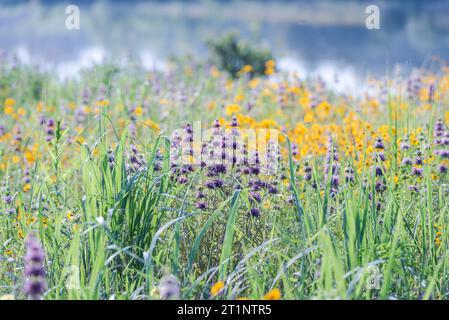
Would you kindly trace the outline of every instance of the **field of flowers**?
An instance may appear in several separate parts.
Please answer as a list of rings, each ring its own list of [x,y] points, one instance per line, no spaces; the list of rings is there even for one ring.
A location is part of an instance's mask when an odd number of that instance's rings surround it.
[[[251,66],[244,66],[235,80],[211,65],[192,62],[173,63],[167,72],[147,71],[133,64],[123,68],[105,64],[84,71],[79,78],[64,81],[28,66],[4,62],[0,67],[0,175],[1,191],[0,214],[0,296],[4,299],[314,299],[447,299],[449,292],[448,220],[449,112],[449,68],[443,63],[405,75],[393,75],[386,80],[366,79],[360,94],[337,92],[323,82],[277,71],[275,60],[265,63],[265,76],[253,76]],[[252,150],[246,139],[246,129],[273,129],[268,136],[256,138],[269,141],[265,149]],[[201,121],[201,127],[229,133],[197,144],[193,131],[194,121]],[[193,159],[195,154],[215,158],[215,162]]]

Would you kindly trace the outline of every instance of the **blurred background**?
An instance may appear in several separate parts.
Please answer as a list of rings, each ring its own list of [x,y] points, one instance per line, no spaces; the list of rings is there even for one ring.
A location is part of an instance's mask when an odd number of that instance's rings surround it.
[[[348,84],[357,85],[358,77],[369,75],[383,75],[399,65],[404,69],[426,66],[438,56],[443,59],[449,57],[449,1],[440,0],[426,1],[413,0],[395,1],[326,0],[318,1],[305,0],[301,1],[215,1],[211,0],[185,1],[18,1],[0,0],[0,49],[3,55],[13,55],[24,63],[36,64],[43,68],[55,68],[61,77],[73,76],[80,68],[106,60],[121,61],[130,57],[140,60],[146,68],[164,69],[165,61],[172,56],[191,56],[200,60],[208,55],[206,40],[219,38],[229,31],[236,31],[242,38],[271,50],[281,69],[292,70],[307,74],[319,74],[325,78],[339,77]],[[380,30],[368,30],[365,25],[365,7],[375,3],[380,9]],[[80,9],[80,30],[68,30],[65,25],[66,15],[65,9],[68,4],[76,4]]]

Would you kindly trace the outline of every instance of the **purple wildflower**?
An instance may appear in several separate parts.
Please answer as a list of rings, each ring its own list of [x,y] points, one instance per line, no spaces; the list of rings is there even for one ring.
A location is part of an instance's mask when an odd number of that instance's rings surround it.
[[[448,169],[446,165],[442,164],[441,163],[438,167],[439,174],[440,173],[442,174],[447,173]]]
[[[421,177],[423,173],[423,169],[419,167],[413,167],[412,169],[412,173],[413,175]]]
[[[409,157],[404,157],[402,161],[402,165],[412,165],[413,163],[412,159],[408,158]]]
[[[258,208],[254,207],[252,208],[251,208],[250,212],[251,216],[256,217],[260,217],[260,210]]]
[[[25,265],[24,272],[25,281],[24,288],[24,292],[29,298],[33,300],[37,300],[41,299],[44,292],[47,288],[45,278],[44,260],[45,258],[43,248],[34,234],[30,234],[27,239],[25,244],[26,246],[26,252],[24,258]]]
[[[256,192],[254,192],[254,191],[250,193],[250,201],[253,202],[261,203],[262,200],[260,194]]]
[[[196,207],[201,210],[203,210],[207,209],[207,205],[206,202],[202,201],[200,201],[196,203]]]
[[[375,175],[378,176],[383,176],[382,168],[380,166],[376,166],[375,169]]]
[[[386,186],[384,185],[382,181],[376,181],[375,186],[375,187],[376,192],[381,192],[381,193],[385,191],[386,190]]]
[[[374,142],[374,147],[377,149],[384,149],[385,147],[383,141],[381,137],[377,137],[375,143]]]

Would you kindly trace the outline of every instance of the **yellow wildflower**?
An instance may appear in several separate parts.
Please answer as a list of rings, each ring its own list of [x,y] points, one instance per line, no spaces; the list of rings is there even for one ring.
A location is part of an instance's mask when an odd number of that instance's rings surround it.
[[[137,116],[141,116],[143,112],[143,108],[141,106],[137,106],[134,110],[135,115]]]
[[[250,65],[247,65],[243,66],[241,70],[240,69],[239,74],[242,74],[249,73],[253,71],[253,67]]]
[[[305,116],[304,117],[304,122],[306,123],[310,123],[314,121],[314,116],[312,112],[307,112]]]
[[[25,191],[25,193],[28,192],[31,188],[31,184],[28,183],[24,185],[22,189],[24,193]]]
[[[269,292],[264,295],[263,300],[279,300],[281,297],[281,293],[279,289],[276,288],[269,291]]]
[[[211,287],[211,291],[210,291],[212,296],[214,296],[218,294],[223,289],[225,285],[223,281],[218,281]]]
[[[144,121],[144,126],[145,124],[148,128],[149,127],[158,132],[159,130],[160,132],[160,126],[150,119],[148,119]]]
[[[226,107],[226,114],[228,115],[232,115],[239,112],[241,108],[240,107],[238,104],[231,104]]]
[[[70,211],[68,211],[66,216],[69,221],[72,221],[75,217],[75,216],[74,212]]]
[[[100,107],[104,107],[109,105],[110,103],[108,99],[101,99],[96,102],[96,106]]]

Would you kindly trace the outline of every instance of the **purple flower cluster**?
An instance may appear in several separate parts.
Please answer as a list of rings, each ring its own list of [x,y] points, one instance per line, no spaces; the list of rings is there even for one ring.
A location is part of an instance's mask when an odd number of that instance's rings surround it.
[[[402,161],[402,165],[407,166],[409,166],[413,164],[413,163],[412,159],[408,157],[404,157]]]
[[[46,121],[46,140],[47,142],[51,142],[53,139],[55,135],[55,121],[51,118]]]
[[[348,168],[345,168],[345,177],[346,183],[354,183],[355,180],[354,175],[354,169],[350,167],[346,167]]]
[[[13,202],[14,201],[14,197],[11,195],[11,191],[5,180],[2,184],[1,190],[0,190],[3,196],[2,195],[2,199],[4,203],[5,209],[5,213],[9,215],[17,213]]]
[[[160,281],[158,288],[161,299],[167,300],[168,299],[179,299],[180,295],[180,287],[179,282],[176,277],[170,274],[168,274],[163,277]]]
[[[112,169],[113,171],[113,169],[115,165],[115,155],[113,150],[111,149],[110,148],[107,152],[107,155],[108,165],[111,171]]]
[[[433,84],[432,83],[429,87],[428,103],[432,104],[434,102],[435,96],[435,88]]]
[[[410,77],[407,82],[407,88],[408,98],[411,100],[418,99],[420,92],[423,87],[423,83],[421,78],[419,74],[415,74],[411,76]]]
[[[273,169],[280,156],[280,151],[276,143],[269,141],[266,146],[266,163],[261,163],[258,149],[249,151],[244,139],[242,138],[237,118],[233,117],[229,124],[228,129],[223,128],[218,120],[214,122],[209,140],[201,144],[199,150],[194,144],[193,127],[188,123],[183,131],[174,133],[171,142],[170,167],[179,184],[188,183],[190,172],[194,172],[198,168],[193,164],[185,164],[178,162],[183,157],[194,156],[194,149],[199,151],[202,160],[199,168],[206,178],[197,188],[197,200],[194,206],[202,211],[209,207],[207,194],[220,189],[220,193],[229,194],[236,189],[240,189],[247,178],[249,190],[251,208],[248,215],[255,217],[260,217],[260,205],[262,201],[262,190],[268,194],[274,194],[278,193],[277,181],[265,182],[258,176]]]
[[[386,149],[385,148],[385,146],[382,138],[381,137],[377,137],[374,144],[375,149],[382,150]]]
[[[438,119],[435,124],[434,129],[434,144],[438,146],[444,147],[449,145],[449,131],[445,131],[445,126],[442,120],[443,119]]]
[[[449,159],[449,149],[446,148],[449,146],[449,131],[447,131],[443,122],[442,119],[438,119],[435,124],[434,129],[434,144],[439,147],[439,148],[434,151],[435,155],[439,156],[442,160]],[[440,163],[437,168],[437,171],[441,174],[447,173],[448,169],[446,163]]]
[[[307,161],[305,164],[304,170],[303,168],[304,172],[304,173],[303,177],[305,181],[310,181],[312,178],[312,168]]]
[[[130,148],[129,157],[129,161],[126,165],[127,172],[130,173],[135,173],[144,170],[146,165],[146,162],[143,155],[142,155],[134,144],[132,144]]]
[[[411,147],[410,146],[408,138],[405,138],[402,142],[401,140],[400,146],[401,150],[407,150]]]
[[[335,196],[338,192],[340,181],[339,175],[340,171],[339,157],[337,149],[332,138],[333,137],[329,137],[328,148],[325,163],[325,179],[326,185],[330,176],[330,190],[331,196]]]
[[[157,150],[156,153],[153,163],[153,169],[156,173],[157,172],[161,171],[162,167],[163,156],[160,150]]]
[[[384,151],[385,149],[385,145],[383,140],[382,137],[377,137],[374,144],[374,148],[377,150],[374,153],[374,161],[376,164],[374,168],[374,176],[380,178],[376,181],[375,186],[375,191],[379,193],[385,192],[386,188],[384,178],[384,167],[382,164],[386,160]]]
[[[423,173],[423,169],[420,167],[413,167],[412,170],[412,174],[418,177],[422,177]]]
[[[44,258],[45,259],[43,248],[34,234],[30,234],[27,239],[25,244],[26,248],[26,252],[24,258],[24,275],[25,279],[24,286],[24,292],[30,299],[35,300],[41,299],[43,294],[47,288],[45,278]]]
[[[20,145],[23,139],[22,132],[22,130],[20,126],[16,126],[14,132],[15,130],[14,139],[14,140],[16,147],[15,151],[20,151]]]

